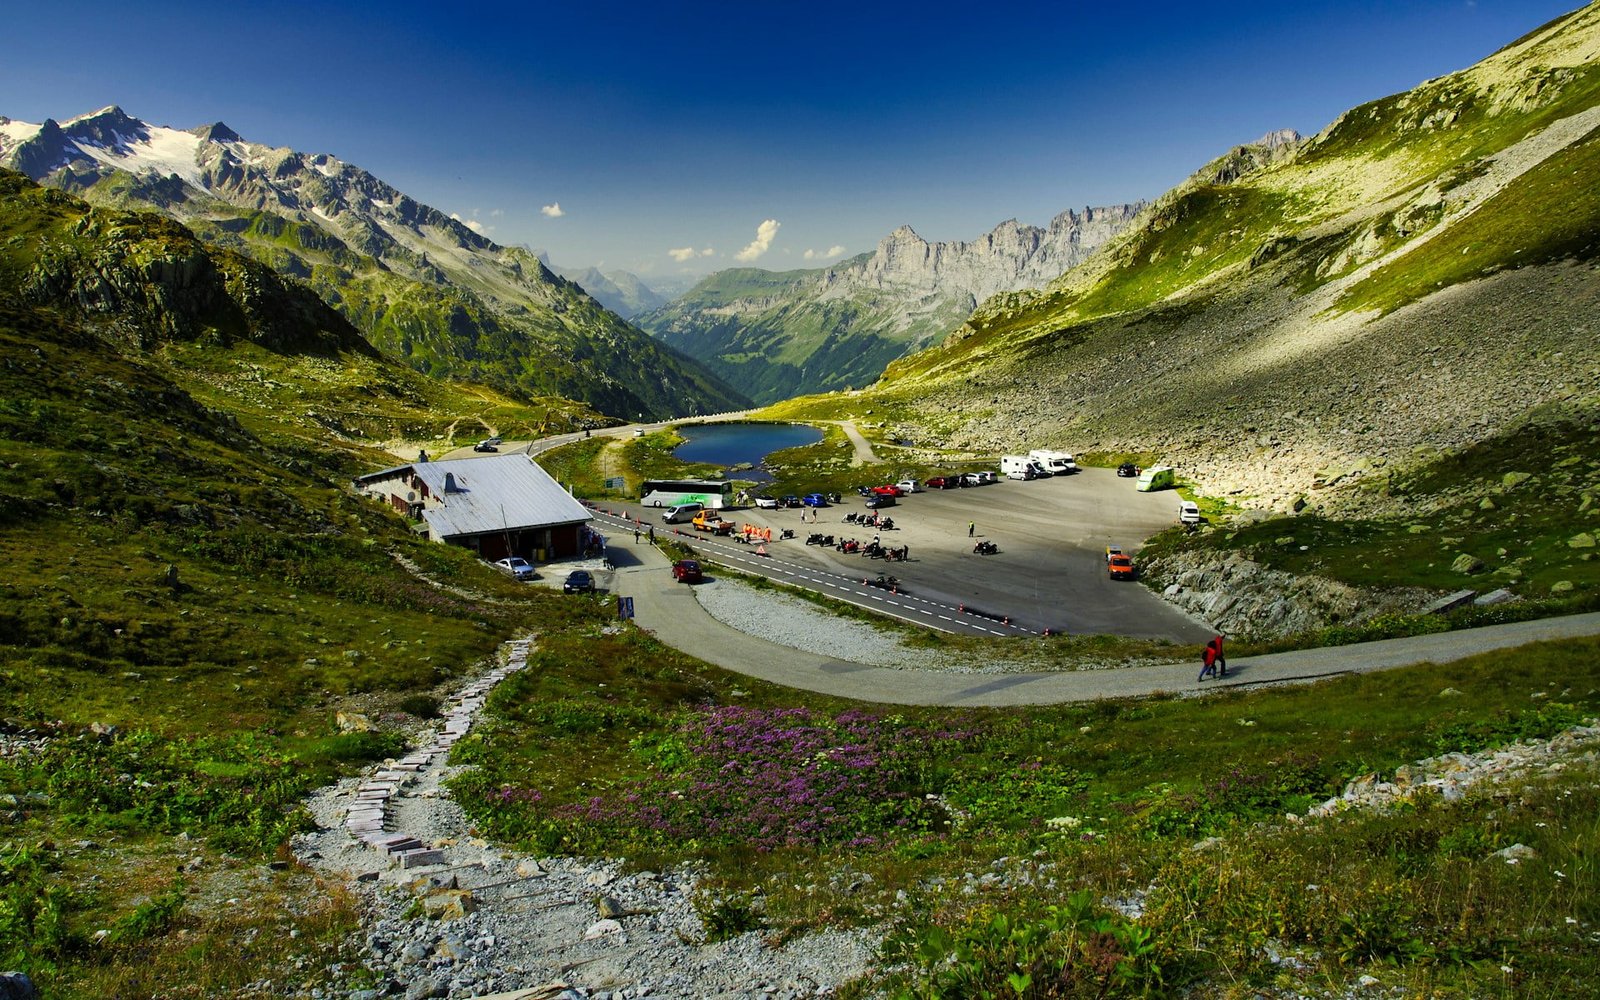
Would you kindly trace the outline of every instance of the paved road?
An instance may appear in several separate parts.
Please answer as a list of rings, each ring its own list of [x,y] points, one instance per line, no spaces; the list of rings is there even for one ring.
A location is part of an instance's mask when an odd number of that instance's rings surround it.
[[[1230,659],[1227,679],[1197,683],[1198,663],[1107,670],[1010,674],[970,674],[883,668],[825,657],[773,643],[723,625],[704,611],[688,586],[672,581],[668,560],[655,547],[627,539],[617,540],[609,549],[617,568],[611,580],[612,593],[634,597],[636,623],[670,645],[728,670],[791,687],[869,702],[945,706],[1022,706],[1153,695],[1157,693],[1231,690],[1267,684],[1306,682],[1344,674],[1369,672],[1426,662],[1447,662],[1489,650],[1509,648],[1540,640],[1600,635],[1600,613],[1587,614],[1345,646]]]

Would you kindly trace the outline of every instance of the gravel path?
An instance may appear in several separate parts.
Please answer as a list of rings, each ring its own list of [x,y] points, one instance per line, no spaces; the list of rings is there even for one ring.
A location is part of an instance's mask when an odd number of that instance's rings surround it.
[[[465,998],[508,992],[512,997],[611,1000],[830,996],[838,985],[866,971],[879,944],[872,931],[825,932],[794,939],[775,949],[754,932],[709,944],[694,905],[698,876],[692,868],[624,873],[622,861],[535,857],[495,847],[477,836],[444,784],[458,769],[445,764],[445,746],[467,732],[492,681],[524,666],[529,642],[508,643],[502,665],[468,686],[439,726],[420,733],[414,752],[314,793],[307,803],[319,830],[296,838],[293,847],[301,861],[321,872],[351,881],[367,908],[361,966],[377,977],[377,986],[330,991],[325,996],[364,1000],[381,996]]]

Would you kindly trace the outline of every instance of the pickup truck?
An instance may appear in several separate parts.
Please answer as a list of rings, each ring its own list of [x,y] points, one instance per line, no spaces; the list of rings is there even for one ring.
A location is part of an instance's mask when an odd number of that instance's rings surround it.
[[[709,532],[715,535],[731,535],[735,527],[732,521],[724,521],[715,510],[705,509],[696,514],[691,523],[696,530]]]

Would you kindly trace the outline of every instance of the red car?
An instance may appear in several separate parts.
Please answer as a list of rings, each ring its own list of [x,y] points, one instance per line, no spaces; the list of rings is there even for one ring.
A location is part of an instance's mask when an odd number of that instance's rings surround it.
[[[935,476],[926,481],[925,486],[930,489],[945,489],[947,484],[946,477],[940,476]]]
[[[897,486],[890,484],[871,487],[873,493],[883,496],[899,497],[903,495],[903,491]]]
[[[703,571],[697,560],[678,560],[673,565],[672,570],[675,580],[689,584],[699,583],[703,581]]]

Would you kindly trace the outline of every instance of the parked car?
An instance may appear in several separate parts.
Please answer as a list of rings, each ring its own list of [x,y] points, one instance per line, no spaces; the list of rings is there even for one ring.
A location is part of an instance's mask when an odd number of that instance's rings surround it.
[[[594,592],[595,588],[594,580],[591,574],[585,570],[575,570],[570,573],[562,585],[564,593],[585,592]]]
[[[672,570],[675,580],[688,584],[699,583],[703,581],[703,569],[697,560],[687,559],[676,561],[673,565]]]
[[[974,472],[964,473],[961,478],[963,486],[975,486],[982,485],[984,481],[980,473]]]
[[[780,501],[776,498],[763,495],[759,495],[753,498],[754,505],[759,509],[777,509],[780,505]]]
[[[900,481],[896,484],[901,490],[903,494],[917,493],[923,491],[919,482],[915,479],[905,479]]]
[[[1202,520],[1200,508],[1196,502],[1187,500],[1179,500],[1179,520],[1181,524],[1192,525],[1199,524]]]
[[[863,497],[871,497],[874,493],[874,488],[872,487],[863,485],[856,487],[856,492]]]
[[[1127,555],[1119,553],[1108,558],[1108,573],[1110,578],[1114,580],[1131,580],[1135,579],[1136,571],[1132,559]]]
[[[986,485],[999,482],[999,474],[993,471],[985,470],[977,473],[980,483]]]
[[[792,495],[784,495],[781,499],[781,506],[788,508],[798,508],[803,505],[799,496],[790,494]]]
[[[530,580],[535,579],[536,573],[532,564],[522,557],[511,557],[494,561],[494,566],[517,580]]]
[[[810,493],[802,498],[802,505],[810,507],[823,507],[828,506],[828,500],[826,496],[820,493]]]
[[[485,440],[487,443],[493,445],[497,446],[503,443],[503,438],[499,436],[493,436]]]
[[[872,488],[872,493],[880,496],[899,497],[901,494],[900,490],[895,485],[881,485]]]
[[[836,492],[830,492],[825,495],[830,504],[838,504],[842,502],[842,495]]]
[[[1117,476],[1123,478],[1136,478],[1139,474],[1139,469],[1133,462],[1124,462],[1119,465],[1117,469]]]
[[[498,452],[497,444],[489,440],[481,440],[473,446],[473,452],[480,452],[493,453]]]
[[[866,499],[865,506],[870,509],[877,509],[883,507],[893,506],[897,503],[894,494],[877,494]]]
[[[948,488],[948,482],[946,477],[942,476],[936,476],[926,480],[926,485],[928,489],[943,489]]]

